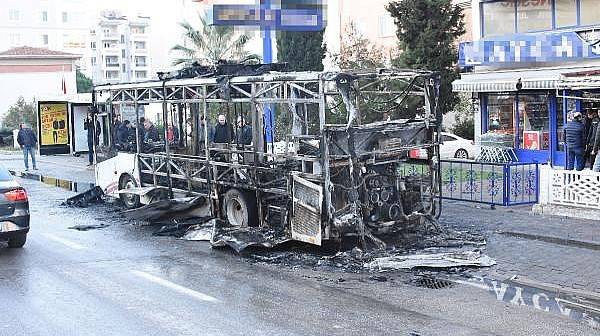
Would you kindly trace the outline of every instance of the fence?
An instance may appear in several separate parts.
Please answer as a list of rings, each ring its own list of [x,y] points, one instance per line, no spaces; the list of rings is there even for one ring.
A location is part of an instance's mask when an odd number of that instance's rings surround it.
[[[553,169],[550,167],[544,167],[541,171],[541,180],[545,188],[542,192],[542,196],[541,203],[600,210],[600,173],[593,172],[588,170],[584,171],[572,171]]]
[[[537,163],[485,163],[472,161],[442,160],[441,165],[442,188],[441,193],[443,199],[463,201],[502,206],[511,206],[537,203],[539,198],[539,168]],[[430,174],[428,166],[415,164],[406,164],[400,168],[400,174],[404,176],[409,175],[426,175]]]

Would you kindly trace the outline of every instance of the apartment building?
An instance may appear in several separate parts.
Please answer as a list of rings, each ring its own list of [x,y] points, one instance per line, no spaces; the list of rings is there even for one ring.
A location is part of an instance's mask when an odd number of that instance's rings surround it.
[[[127,17],[116,11],[103,11],[95,26],[89,30],[91,55],[87,61],[92,71],[92,80],[97,84],[104,83],[131,82],[148,80],[154,77],[149,50],[149,40],[150,18],[142,16]]]
[[[3,0],[0,9],[0,50],[6,50],[17,47],[26,46],[49,49],[56,51],[85,56],[88,52],[88,44],[89,26],[87,15],[89,0]],[[89,73],[86,62],[78,62],[77,66],[85,73]]]

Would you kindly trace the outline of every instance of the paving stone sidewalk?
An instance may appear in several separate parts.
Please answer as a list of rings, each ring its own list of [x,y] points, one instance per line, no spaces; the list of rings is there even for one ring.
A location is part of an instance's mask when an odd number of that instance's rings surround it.
[[[87,156],[84,155],[77,157],[70,155],[62,155],[44,156],[36,155],[37,169],[35,171],[30,169],[30,173],[37,174],[48,177],[66,180],[73,182],[86,183],[94,183],[95,180],[93,167],[87,167]],[[25,171],[22,152],[18,151],[0,151],[0,164],[10,170],[21,172]]]

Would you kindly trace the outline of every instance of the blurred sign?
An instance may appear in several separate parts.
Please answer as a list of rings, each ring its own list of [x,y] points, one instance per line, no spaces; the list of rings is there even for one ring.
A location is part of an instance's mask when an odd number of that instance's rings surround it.
[[[39,117],[41,129],[41,139],[40,144],[41,146],[64,145],[69,145],[68,112],[68,107],[67,103],[61,103],[47,104],[41,103],[39,106]]]

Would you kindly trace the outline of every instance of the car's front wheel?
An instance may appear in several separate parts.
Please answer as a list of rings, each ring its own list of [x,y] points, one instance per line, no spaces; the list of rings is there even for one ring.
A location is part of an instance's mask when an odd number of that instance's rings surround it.
[[[22,234],[9,239],[8,244],[9,247],[12,248],[21,248],[25,245],[27,236],[26,234]]]
[[[464,149],[458,149],[455,154],[455,158],[460,159],[468,159],[469,157],[468,152]]]

